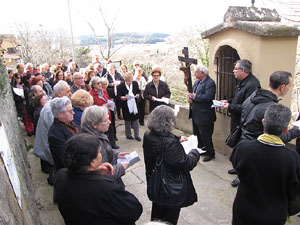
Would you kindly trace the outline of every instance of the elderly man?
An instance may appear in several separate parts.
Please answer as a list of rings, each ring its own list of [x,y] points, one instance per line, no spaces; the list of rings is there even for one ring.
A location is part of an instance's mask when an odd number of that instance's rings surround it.
[[[190,113],[189,118],[192,118],[193,126],[193,134],[197,135],[198,143],[198,148],[205,149],[206,152],[204,157],[203,162],[207,162],[211,160],[215,157],[215,153],[213,144],[212,140],[212,136],[214,128],[214,123],[216,120],[216,116],[215,109],[210,106],[214,103],[211,101],[215,98],[216,86],[214,81],[209,77],[207,68],[203,66],[197,66],[195,73],[196,80],[193,86],[193,93],[188,93],[188,101],[190,104]]]
[[[134,60],[133,63],[133,70],[131,71],[133,75],[135,75],[135,71],[139,68],[140,68],[140,62],[138,60]],[[143,70],[142,76],[146,79],[144,80],[148,81],[148,77],[146,75],[144,71]]]
[[[48,131],[53,122],[54,118],[51,110],[51,106],[50,105],[51,101],[48,101],[41,111],[39,120],[38,121],[35,139],[34,144],[34,148],[33,152],[35,156],[39,157],[41,159],[41,163],[42,171],[49,173],[49,178],[47,179],[49,183],[49,184],[53,184],[53,178],[52,174],[53,166],[54,165],[51,153],[49,149],[48,138]],[[72,93],[71,93],[69,85],[64,81],[60,80],[54,87],[54,97],[62,97],[64,96],[71,97]]]
[[[84,78],[82,74],[78,72],[75,72],[73,75],[73,85],[71,86],[71,90],[72,94],[76,92],[77,90],[81,89],[86,90],[85,86],[84,85]]]
[[[107,69],[103,67],[101,63],[99,63],[95,65],[95,67],[96,75],[100,77],[100,78],[107,74]]]
[[[264,133],[254,140],[248,140],[238,143],[231,159],[233,165],[236,169],[241,183],[238,189],[233,205],[233,225],[285,225],[288,216],[292,214],[290,210],[290,204],[294,199],[297,193],[300,194],[300,159],[296,151],[287,148],[280,138],[281,135],[287,131],[291,116],[291,111],[286,107],[280,104],[274,103],[265,112],[263,121]]]
[[[69,138],[75,134],[79,133],[79,128],[73,122],[73,117],[74,113],[71,101],[68,97],[64,96],[60,98],[59,97],[52,100],[50,104],[52,113],[54,117],[54,121],[50,128],[48,133],[48,137],[49,147],[53,158],[54,164],[54,173],[56,173],[59,169],[64,168],[63,158],[64,152],[64,146],[66,142]]]

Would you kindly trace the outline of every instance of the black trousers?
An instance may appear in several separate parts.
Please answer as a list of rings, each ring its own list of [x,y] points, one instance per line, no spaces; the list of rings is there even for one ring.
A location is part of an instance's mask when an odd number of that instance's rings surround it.
[[[213,157],[215,156],[215,153],[213,144],[212,140],[212,136],[214,129],[214,124],[210,125],[205,125],[197,126],[193,121],[193,131],[195,136],[196,134],[198,141],[198,148],[206,147],[205,148],[206,153],[205,155]]]
[[[144,123],[145,109],[145,99],[144,99],[141,97],[138,102],[138,107],[139,117],[139,121],[140,125],[142,123]]]
[[[178,220],[181,208],[177,207],[173,208],[165,208],[158,205],[154,203],[152,203],[151,220],[151,221],[155,221],[158,220],[171,223],[172,225],[176,225]]]

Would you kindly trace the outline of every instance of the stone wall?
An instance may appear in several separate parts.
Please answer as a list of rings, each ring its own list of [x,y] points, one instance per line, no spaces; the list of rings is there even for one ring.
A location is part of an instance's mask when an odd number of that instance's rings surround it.
[[[19,224],[26,225],[37,225],[42,224],[40,221],[36,203],[33,194],[34,193],[31,174],[29,172],[29,166],[26,155],[27,154],[23,137],[22,137],[19,123],[17,119],[17,115],[15,106],[9,83],[7,79],[0,79],[1,84],[4,84],[4,88],[1,85],[0,96],[0,121],[5,130],[16,167],[17,171],[17,175],[20,181],[21,190],[22,210],[19,206],[9,179],[7,171],[4,164],[3,158],[1,156],[0,163],[0,224],[11,225],[15,225]],[[7,77],[5,68],[0,61],[0,78]],[[7,94],[2,94],[4,89],[7,90]]]

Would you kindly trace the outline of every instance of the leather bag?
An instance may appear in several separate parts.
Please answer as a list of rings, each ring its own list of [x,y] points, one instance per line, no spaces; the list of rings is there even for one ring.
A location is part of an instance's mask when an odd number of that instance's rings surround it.
[[[164,161],[164,157],[165,145],[163,142],[161,149],[161,156],[156,160],[156,164],[152,174],[148,181],[147,190],[147,194],[149,199],[153,202],[161,206],[170,207],[180,207],[184,202],[186,198],[187,192],[187,180],[186,175],[182,172],[178,170],[169,172],[165,166]]]
[[[229,135],[226,139],[225,142],[225,144],[232,148],[239,142],[242,132],[241,127],[243,126],[239,126],[235,128]]]

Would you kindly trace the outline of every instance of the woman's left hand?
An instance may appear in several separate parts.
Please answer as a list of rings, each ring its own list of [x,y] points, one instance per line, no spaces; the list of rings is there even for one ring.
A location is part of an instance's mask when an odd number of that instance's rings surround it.
[[[188,140],[188,138],[184,136],[181,136],[180,140],[180,144],[181,143]]]
[[[131,154],[128,152],[121,152],[118,154],[118,158],[120,158],[125,159],[125,155]]]
[[[114,171],[114,170],[113,166],[109,163],[105,162],[106,163],[101,163],[103,164],[99,165],[98,169],[100,174],[103,175],[113,175]]]
[[[139,99],[140,97],[139,93],[138,95],[137,93],[136,98]]]

